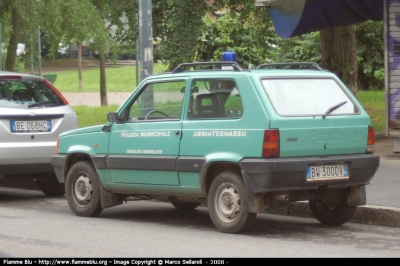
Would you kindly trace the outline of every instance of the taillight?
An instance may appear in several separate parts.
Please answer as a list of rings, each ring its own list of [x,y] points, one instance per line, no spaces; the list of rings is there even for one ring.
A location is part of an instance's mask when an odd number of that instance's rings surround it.
[[[372,126],[369,126],[368,128],[368,132],[367,149],[366,153],[373,153],[375,150],[375,139],[374,130]]]
[[[280,151],[279,130],[277,129],[273,129],[269,130],[264,131],[264,139],[263,144],[262,157],[267,158],[275,158],[279,157],[280,153]]]
[[[0,79],[15,80],[20,80],[21,78],[21,76],[13,75],[3,75],[5,76],[0,76]]]

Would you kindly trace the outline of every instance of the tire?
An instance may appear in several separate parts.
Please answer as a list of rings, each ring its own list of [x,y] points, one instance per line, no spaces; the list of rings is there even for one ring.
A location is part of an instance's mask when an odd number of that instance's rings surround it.
[[[210,217],[213,223],[221,232],[233,234],[243,232],[247,230],[254,224],[257,213],[250,213],[248,205],[247,191],[242,179],[238,174],[231,172],[223,172],[216,176],[216,177],[211,184],[208,197],[208,205]]]
[[[46,195],[52,197],[59,197],[64,195],[65,193],[65,185],[61,183],[58,182],[57,178],[53,175],[49,175],[49,176],[36,179],[36,183],[38,188]]]
[[[350,220],[356,211],[356,207],[349,207],[347,203],[347,194],[343,192],[342,193],[334,194],[338,198],[337,202],[335,206],[328,206],[324,201],[318,200],[309,200],[309,206],[312,213],[315,218],[322,224],[332,226],[338,226],[342,225]]]
[[[170,201],[173,206],[177,209],[183,211],[191,211],[195,209],[199,206],[201,205],[201,203],[191,202],[181,202],[176,199],[176,197],[172,197]]]
[[[99,180],[96,172],[94,168],[90,163],[85,161],[81,161],[74,164],[70,169],[67,176],[66,181],[66,195],[68,203],[71,209],[75,214],[79,216],[90,217],[94,217],[100,214],[103,210],[101,205],[100,188]]]

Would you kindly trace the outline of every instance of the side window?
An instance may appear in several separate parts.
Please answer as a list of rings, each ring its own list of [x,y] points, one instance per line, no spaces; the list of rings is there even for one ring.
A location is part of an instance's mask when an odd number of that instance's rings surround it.
[[[240,118],[243,113],[243,107],[238,88],[234,80],[226,79],[198,79],[193,81],[191,87],[191,91],[188,115],[188,119],[210,119],[233,118]]]
[[[177,120],[181,119],[181,113],[183,104],[184,94],[186,83],[185,81],[171,81],[173,82],[151,83],[147,84],[140,94],[128,109],[126,109],[123,116],[125,116],[124,121],[131,122],[142,120],[146,120],[150,121],[155,120]]]

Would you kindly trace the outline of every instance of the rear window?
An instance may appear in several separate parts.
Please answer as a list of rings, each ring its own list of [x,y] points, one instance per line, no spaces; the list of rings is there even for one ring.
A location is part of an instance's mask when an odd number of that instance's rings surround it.
[[[328,110],[336,106],[341,106],[329,113],[332,115],[346,115],[359,113],[359,110],[342,88],[332,79],[264,79],[262,82],[263,87],[277,114],[281,116],[308,116],[323,115],[328,112]]]
[[[65,105],[62,99],[49,87],[45,83],[41,81],[2,80],[1,80],[0,83],[0,106],[16,106],[20,105],[35,106],[34,104],[40,104],[40,106],[47,106],[45,107]]]

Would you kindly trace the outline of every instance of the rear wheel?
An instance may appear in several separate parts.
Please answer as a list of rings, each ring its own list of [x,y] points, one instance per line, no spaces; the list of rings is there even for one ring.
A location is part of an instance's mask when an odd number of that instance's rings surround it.
[[[352,217],[356,211],[356,207],[352,207],[348,206],[347,201],[347,194],[345,190],[343,190],[326,197],[334,197],[334,200],[331,200],[329,204],[325,201],[321,200],[322,199],[310,200],[309,203],[310,209],[314,217],[322,224],[332,226],[338,226],[343,224],[349,221]]]
[[[68,203],[71,209],[75,214],[79,216],[92,217],[96,216],[101,213],[103,209],[102,210],[100,195],[100,186],[98,177],[96,172],[94,168],[90,163],[85,161],[81,161],[74,164],[69,171],[66,180],[66,195]]]
[[[176,197],[172,197],[170,201],[173,206],[179,210],[186,211],[190,211],[196,209],[199,205],[200,207],[201,203],[191,202],[182,202],[177,200]]]
[[[54,197],[63,196],[65,193],[65,185],[61,183],[59,183],[55,175],[49,175],[48,176],[42,177],[36,179],[36,183],[38,187],[42,192],[48,196]]]
[[[221,231],[225,233],[238,233],[243,232],[253,225],[257,214],[249,212],[246,188],[242,179],[239,175],[233,172],[222,172],[214,179],[210,187],[208,198],[208,206],[211,219],[215,226]]]

